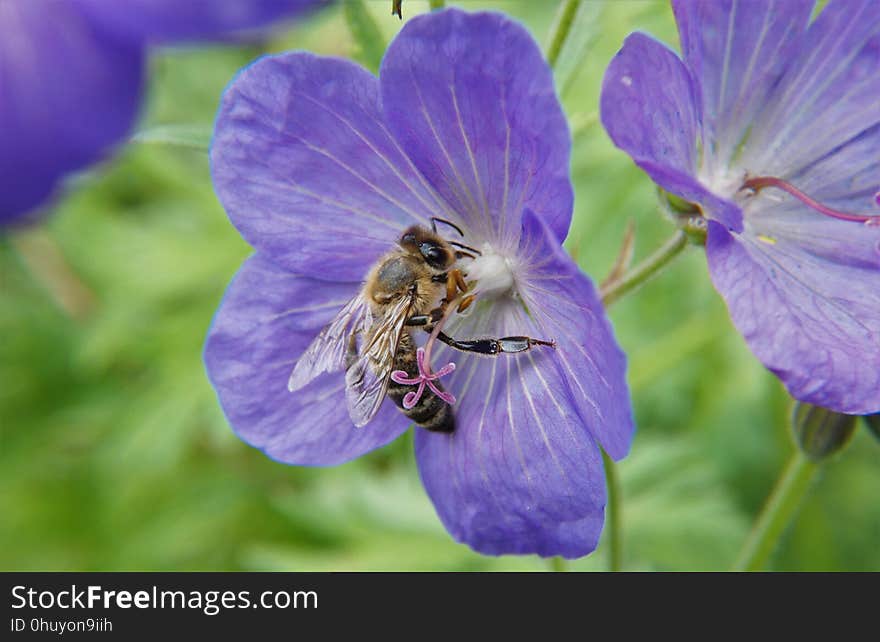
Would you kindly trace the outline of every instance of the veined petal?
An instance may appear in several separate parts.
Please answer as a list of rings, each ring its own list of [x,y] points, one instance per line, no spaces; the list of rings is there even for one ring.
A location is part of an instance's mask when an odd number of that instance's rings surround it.
[[[604,77],[600,105],[602,122],[614,144],[629,154],[638,165],[661,187],[687,200],[702,205],[708,216],[720,221],[733,230],[741,230],[742,214],[736,205],[715,195],[703,186],[696,178],[698,107],[689,73],[679,58],[663,44],[641,33],[634,33],[627,38],[622,49],[609,64]]]
[[[610,456],[616,460],[622,459],[628,452],[635,428],[626,378],[626,357],[617,343],[601,302],[593,285],[559,244],[555,243],[540,219],[527,210],[523,222],[523,239],[519,259],[523,267],[518,274],[518,287],[524,302],[535,322],[535,330],[557,341],[554,357],[561,379],[566,383],[572,402],[585,425]]]
[[[815,0],[714,0],[706,2],[689,0],[672,0],[680,35],[684,62],[691,71],[697,94],[701,103],[704,163],[727,167],[749,128],[758,109],[762,107],[770,90],[778,80],[793,44],[806,28]]]
[[[583,556],[595,548],[602,527],[605,487],[600,453],[590,433],[581,420],[554,363],[552,348],[540,347],[526,354],[502,355],[491,358],[453,356],[459,353],[438,352],[437,364],[455,357],[458,366],[443,384],[456,395],[456,431],[450,435],[419,430],[416,434],[416,453],[422,480],[444,524],[454,538],[485,554],[525,554]],[[530,331],[523,323],[528,317],[512,304],[495,303],[490,324],[462,322],[449,330],[457,338],[516,335]]]
[[[247,260],[229,287],[209,332],[204,356],[209,376],[230,424],[243,440],[280,462],[304,465],[333,465],[347,461],[388,443],[408,428],[408,421],[388,402],[368,425],[358,430],[349,419],[345,398],[343,372],[323,374],[297,393],[288,392],[287,383],[296,361],[319,331],[358,290],[359,284],[323,282],[294,275],[258,254]]]
[[[554,89],[552,74],[536,43],[523,27],[499,14],[485,13],[470,14],[452,9],[410,19],[389,47],[382,64],[380,76],[383,110],[390,129],[428,181],[450,203],[458,222],[468,228],[472,235],[491,242],[498,248],[514,248],[520,229],[520,214],[527,206],[545,218],[560,240],[566,236],[571,218],[573,194],[569,176],[570,133]]]
[[[143,79],[143,54],[139,47],[99,32],[78,12],[66,3],[47,0],[30,0],[26,2],[0,2],[0,225],[20,221],[47,199],[65,174],[97,161],[131,129],[137,112]]]
[[[711,221],[706,249],[713,283],[725,300],[734,323],[757,357],[782,380],[793,398],[848,414],[867,414],[880,410],[880,240],[880,233],[863,225],[837,221],[837,227],[823,224],[822,233],[837,233],[836,237],[823,239],[815,238],[809,244],[800,239],[791,240],[771,227],[762,227],[762,236],[751,230],[741,235],[734,235]],[[853,260],[852,254],[858,254],[862,260]]]
[[[378,83],[375,77],[351,62],[303,53],[292,53],[262,58],[242,71],[225,91],[219,110],[211,152],[214,186],[229,216],[244,237],[267,258],[301,274],[327,280],[355,280],[364,278],[368,265],[393,246],[404,228],[415,223],[427,225],[430,215],[445,216],[443,204],[424,183],[387,130],[378,111]]]
[[[422,479],[447,529],[459,540],[486,554],[531,553],[577,557],[594,550],[602,526],[605,484],[597,440],[617,459],[626,455],[634,428],[625,376],[625,357],[616,344],[592,286],[562,250],[552,229],[529,210],[524,215],[516,284],[523,301],[511,297],[478,303],[476,311],[450,325],[449,334],[459,339],[524,335],[557,342],[555,349],[539,345],[524,353],[470,358],[449,349],[437,351],[436,364],[456,359],[458,366],[445,383],[459,398],[455,407],[457,428],[452,436],[419,431],[415,440]]]
[[[832,0],[799,40],[798,47],[789,60],[783,77],[767,98],[765,111],[757,116],[744,156],[743,166],[765,174],[790,179],[806,167],[834,151],[841,145],[880,122],[880,4],[874,0]]]
[[[292,18],[314,8],[329,5],[329,0],[124,0],[69,0],[86,11],[91,19],[112,33],[116,33],[135,40],[155,42],[169,42],[185,40],[220,38],[264,25],[279,18]]]

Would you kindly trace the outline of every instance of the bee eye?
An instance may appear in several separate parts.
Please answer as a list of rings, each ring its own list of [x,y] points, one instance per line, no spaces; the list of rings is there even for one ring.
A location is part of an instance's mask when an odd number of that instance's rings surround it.
[[[401,244],[414,243],[415,241],[415,235],[412,233],[406,233],[401,237],[400,242]]]
[[[438,266],[443,264],[445,260],[445,252],[439,247],[430,243],[422,243],[419,249],[426,261],[433,266]]]

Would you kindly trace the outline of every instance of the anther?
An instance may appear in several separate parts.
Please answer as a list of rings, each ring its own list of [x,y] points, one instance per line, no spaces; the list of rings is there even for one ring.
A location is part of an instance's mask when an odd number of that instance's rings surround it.
[[[876,226],[880,225],[880,214],[866,214],[845,212],[837,210],[822,204],[789,183],[778,178],[761,176],[748,178],[743,182],[741,189],[747,189],[757,194],[761,190],[768,187],[773,187],[786,192],[821,214],[840,220],[863,223],[867,225]],[[874,197],[875,202],[880,206],[880,191]]]

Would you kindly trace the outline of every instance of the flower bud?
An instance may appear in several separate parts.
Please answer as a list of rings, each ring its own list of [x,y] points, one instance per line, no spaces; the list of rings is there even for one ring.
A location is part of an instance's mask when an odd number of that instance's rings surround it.
[[[879,441],[880,439],[880,413],[875,413],[875,414],[863,416],[863,420],[868,428]]]
[[[818,406],[800,402],[796,402],[792,415],[792,427],[795,439],[798,445],[807,457],[815,461],[821,461],[843,449],[853,436],[856,426],[857,416],[838,413]]]

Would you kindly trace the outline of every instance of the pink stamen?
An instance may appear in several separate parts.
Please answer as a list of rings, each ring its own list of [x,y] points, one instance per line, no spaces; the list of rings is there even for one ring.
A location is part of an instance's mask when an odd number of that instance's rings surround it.
[[[437,396],[449,405],[453,405],[456,401],[454,396],[450,393],[440,389],[432,382],[450,373],[455,370],[455,364],[451,362],[446,365],[436,372],[432,373],[427,362],[424,348],[417,348],[417,361],[419,374],[414,377],[409,377],[408,373],[402,370],[396,370],[391,373],[391,379],[395,382],[402,385],[418,385],[417,391],[408,392],[403,399],[403,409],[411,409],[417,404],[423,393],[426,386]]]
[[[873,215],[869,214],[857,214],[836,210],[820,203],[794,186],[779,178],[762,176],[749,178],[743,182],[742,188],[751,190],[756,193],[767,187],[773,187],[784,191],[793,196],[811,208],[827,216],[841,220],[863,223],[867,225],[880,225],[880,214]],[[874,197],[875,202],[880,206],[880,191]]]

